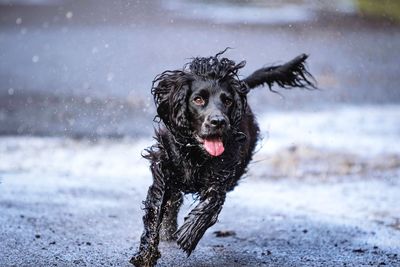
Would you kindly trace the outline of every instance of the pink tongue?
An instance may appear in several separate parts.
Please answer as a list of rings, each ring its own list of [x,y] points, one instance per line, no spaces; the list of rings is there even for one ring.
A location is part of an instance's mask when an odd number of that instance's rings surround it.
[[[208,153],[212,155],[213,156],[220,156],[224,151],[224,147],[222,142],[221,139],[216,138],[214,139],[205,139],[204,142],[204,146]]]

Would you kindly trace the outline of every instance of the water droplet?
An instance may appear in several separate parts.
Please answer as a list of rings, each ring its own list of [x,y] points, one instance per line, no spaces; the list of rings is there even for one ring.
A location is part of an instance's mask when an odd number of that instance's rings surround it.
[[[84,100],[86,104],[90,104],[92,101],[91,97],[87,96],[87,98],[86,96]]]
[[[73,13],[70,11],[68,12],[67,12],[65,16],[66,16],[67,19],[71,19],[73,17]]]
[[[114,74],[112,73],[108,73],[107,76],[107,81],[110,82],[113,80],[114,76]]]
[[[32,57],[32,62],[35,63],[37,63],[39,60],[39,56],[35,55]]]

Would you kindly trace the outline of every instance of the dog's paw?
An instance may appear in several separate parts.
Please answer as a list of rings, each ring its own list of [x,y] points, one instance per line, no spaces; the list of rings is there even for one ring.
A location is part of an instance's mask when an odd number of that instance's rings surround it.
[[[179,236],[177,240],[177,243],[182,250],[186,253],[188,257],[190,256],[192,251],[193,251],[191,244],[188,239],[187,236],[183,235],[181,236]]]
[[[157,249],[155,252],[143,251],[138,252],[130,259],[130,263],[137,267],[154,267],[157,261],[161,256],[160,252]]]
[[[196,240],[195,239],[195,234],[192,230],[189,224],[184,224],[177,232],[177,243],[182,250],[189,256],[195,248],[197,244]]]

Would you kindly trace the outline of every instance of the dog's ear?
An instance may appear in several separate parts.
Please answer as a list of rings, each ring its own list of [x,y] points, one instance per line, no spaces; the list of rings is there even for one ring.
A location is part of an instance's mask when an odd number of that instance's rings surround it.
[[[234,104],[231,115],[231,123],[232,127],[237,128],[238,128],[243,116],[245,113],[247,105],[247,94],[248,92],[247,85],[242,82],[236,81],[238,80],[234,80],[233,84],[231,84],[231,88],[233,89],[233,97],[234,99],[233,104]]]
[[[187,110],[187,99],[188,93],[192,79],[191,75],[183,71],[166,71],[154,78],[152,92],[157,110],[157,117],[159,117],[170,130],[178,130],[182,133],[189,130],[188,120],[186,116]]]

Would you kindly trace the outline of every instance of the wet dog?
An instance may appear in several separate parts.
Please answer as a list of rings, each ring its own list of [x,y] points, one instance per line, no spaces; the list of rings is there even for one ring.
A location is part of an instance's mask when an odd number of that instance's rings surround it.
[[[153,177],[153,182],[149,189],[144,205],[145,214],[143,218],[144,228],[138,251],[132,258],[130,262],[136,266],[154,266],[161,255],[158,249],[159,240],[176,240],[181,249],[190,255],[207,229],[215,223],[223,206],[227,193],[234,188],[245,171],[254,151],[259,134],[259,129],[254,116],[247,102],[247,94],[254,88],[266,84],[271,89],[274,84],[284,88],[315,88],[313,78],[306,68],[305,63],[307,55],[303,54],[282,65],[272,66],[259,69],[245,79],[240,79],[237,72],[245,66],[245,61],[237,63],[221,56],[225,51],[210,57],[196,57],[181,70],[166,71],[156,77],[153,82],[152,92],[157,110],[157,117],[160,125],[155,133],[156,144],[146,150],[144,157],[150,161],[150,167]],[[184,219],[183,225],[178,229],[177,215],[183,200],[183,194],[196,194],[199,202]]]

